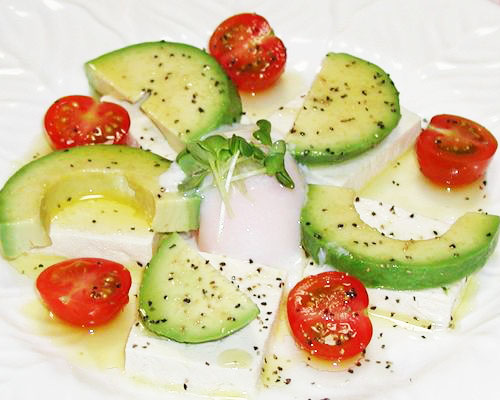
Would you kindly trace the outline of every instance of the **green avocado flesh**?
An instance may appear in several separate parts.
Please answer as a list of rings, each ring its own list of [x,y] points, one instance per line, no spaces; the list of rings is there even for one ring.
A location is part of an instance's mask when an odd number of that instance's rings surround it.
[[[92,87],[101,94],[109,94],[136,104],[144,95],[148,96],[141,104],[141,108],[159,128],[175,150],[180,151],[186,142],[199,139],[202,135],[211,131],[222,125],[238,122],[242,112],[240,97],[234,85],[214,58],[198,48],[185,44],[160,41],[136,44],[103,55],[86,63],[85,68],[87,76]]]
[[[403,290],[420,289],[443,286],[461,279],[482,267],[492,253],[498,241],[500,217],[478,213],[466,213],[455,222],[442,236],[426,240],[400,240],[389,238],[362,221],[354,206],[355,194],[352,190],[333,186],[310,185],[308,189],[308,197],[301,214],[302,240],[305,250],[318,262],[323,262],[339,270],[345,271],[359,278],[366,286]]]
[[[321,70],[316,77],[291,130],[286,139],[293,154],[298,161],[305,164],[318,164],[337,163],[354,157],[372,148],[384,139],[397,125],[401,117],[399,102],[399,94],[388,74],[373,64],[345,53],[329,53],[324,59]]]
[[[259,313],[258,307],[242,292],[187,244],[179,235],[174,233],[166,236],[144,273],[139,295],[139,312],[144,326],[156,334],[179,342],[192,343],[200,343],[219,339],[229,335],[250,323]]]
[[[185,231],[198,228],[200,199],[196,197],[185,197],[176,192],[166,192],[159,184],[159,176],[170,167],[170,161],[152,153],[140,149],[116,145],[98,145],[77,147],[54,152],[29,163],[17,171],[6,183],[0,191],[0,237],[1,251],[6,258],[15,258],[35,247],[45,247],[51,244],[48,229],[52,217],[65,205],[87,196],[101,196],[132,204],[142,209],[144,213],[150,220],[152,229],[158,232]]]

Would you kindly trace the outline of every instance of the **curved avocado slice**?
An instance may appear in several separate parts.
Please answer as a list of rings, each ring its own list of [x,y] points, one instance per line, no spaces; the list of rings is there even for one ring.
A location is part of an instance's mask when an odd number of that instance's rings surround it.
[[[192,343],[200,343],[219,339],[229,335],[250,323],[259,313],[259,309],[247,295],[241,291],[217,269],[206,261],[177,234],[173,233],[166,236],[145,270],[139,293],[139,312],[143,323],[148,329],[157,334],[179,342]]]
[[[302,241],[305,250],[318,262],[323,262],[336,268],[356,276],[367,286],[403,290],[420,289],[443,286],[463,278],[483,266],[498,242],[500,217],[478,213],[466,213],[456,221],[446,233],[439,237],[426,240],[400,240],[389,238],[362,221],[354,206],[355,194],[352,190],[333,186],[309,185],[308,198],[301,215]]]
[[[140,149],[116,145],[96,145],[76,147],[51,153],[29,163],[17,171],[6,183],[0,191],[0,248],[5,258],[15,258],[35,247],[45,247],[51,243],[48,233],[48,227],[52,218],[64,205],[87,196],[102,196],[130,203],[143,209],[150,220],[152,229],[159,232],[184,231],[198,228],[200,198],[194,197],[185,197],[175,192],[167,192],[159,186],[159,176],[170,167],[170,161],[152,153]]]
[[[285,139],[298,162],[314,165],[337,163],[350,159],[374,147],[393,131],[401,117],[398,92],[389,75],[376,65],[364,60],[345,53],[328,53],[323,61],[322,66],[311,87],[298,114],[293,127]]]
[[[89,61],[85,65],[86,74],[92,87],[101,94],[109,94],[132,103],[138,102],[144,95],[149,95],[141,104],[141,108],[160,129],[174,149],[178,151],[182,150],[186,142],[199,139],[202,135],[214,130],[222,125],[237,122],[241,119],[242,105],[237,89],[221,67],[213,57],[201,49],[182,43],[160,41],[136,44],[116,50]]]

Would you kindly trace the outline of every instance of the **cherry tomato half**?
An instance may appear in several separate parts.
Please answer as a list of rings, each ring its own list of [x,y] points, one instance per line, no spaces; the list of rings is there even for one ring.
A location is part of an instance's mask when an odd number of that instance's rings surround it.
[[[486,128],[475,122],[462,117],[443,114],[432,118],[427,128],[420,133],[416,143],[416,152],[421,171],[425,176],[438,185],[449,187],[454,187],[472,183],[483,175],[497,148],[497,142],[495,138]]]
[[[287,312],[290,327],[295,340],[299,347],[319,358],[339,362],[349,359],[361,353],[367,346],[371,339],[373,331],[371,322],[365,311],[369,303],[367,291],[362,283],[354,277],[342,272],[332,271],[306,277],[295,286],[289,293],[287,303]]]
[[[97,258],[80,258],[66,260],[51,266],[44,270],[37,279],[36,286],[47,307],[59,318],[72,324],[84,327],[100,325],[105,323],[112,319],[129,301],[128,293],[131,285],[131,277],[129,271],[122,265],[108,260]]]
[[[44,122],[46,133],[53,148],[62,149],[76,146],[106,143],[107,144],[126,144],[130,122],[129,114],[124,108],[117,104],[106,102],[97,102],[90,96],[72,95],[61,98],[55,101],[45,114]]]
[[[253,13],[245,13],[232,16],[224,21],[216,28],[209,41],[209,51],[223,67],[226,72],[240,90],[254,92],[263,90],[273,85],[283,73],[286,61],[286,49],[283,43],[274,33],[267,20],[261,16]]]

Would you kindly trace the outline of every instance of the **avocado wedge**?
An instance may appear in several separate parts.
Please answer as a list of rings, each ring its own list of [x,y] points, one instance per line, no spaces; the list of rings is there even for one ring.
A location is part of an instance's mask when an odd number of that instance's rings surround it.
[[[389,75],[378,66],[367,61],[344,53],[328,53],[323,60],[322,66],[306,96],[292,128],[286,138],[292,153],[299,162],[308,165],[322,165],[342,162],[355,157],[374,147],[390,134],[397,125],[401,117],[399,101],[399,93]]]
[[[31,162],[20,169],[8,180],[0,191],[0,249],[4,257],[11,259],[15,258],[35,247],[45,247],[51,244],[48,229],[52,217],[64,206],[87,196],[101,196],[132,204],[143,209],[149,220],[152,228],[158,232],[187,231],[198,227],[198,220],[200,199],[196,197],[186,197],[176,192],[166,192],[160,187],[159,176],[169,168],[171,162],[158,155],[137,148],[115,145],[97,145],[76,147],[54,152]]]
[[[136,44],[112,51],[87,62],[84,67],[90,84],[99,94],[106,94],[135,103],[141,100],[141,109],[157,125],[172,147],[177,151],[181,151],[187,142],[197,140],[203,135],[222,125],[238,122],[241,116],[241,100],[235,86],[215,59],[204,51],[188,44],[160,41]]]
[[[359,278],[366,286],[403,290],[415,290],[443,286],[465,277],[482,267],[494,250],[498,241],[500,220],[500,216],[469,212],[463,215],[441,236],[426,240],[400,240],[389,238],[362,221],[354,206],[356,195],[351,189],[331,186],[310,185],[308,189],[308,197],[301,214],[302,242],[304,249],[318,262],[323,262],[339,270],[345,271]]]
[[[216,268],[207,261],[183,239],[176,233],[166,235],[158,250],[146,268],[139,292],[139,312],[143,325],[156,334],[179,342],[192,343],[201,343],[223,338],[242,328],[256,318],[259,313],[259,309],[246,293],[240,290]]]

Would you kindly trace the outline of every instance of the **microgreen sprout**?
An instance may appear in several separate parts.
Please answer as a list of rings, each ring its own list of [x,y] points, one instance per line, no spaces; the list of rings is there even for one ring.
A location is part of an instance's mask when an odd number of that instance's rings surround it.
[[[272,124],[266,120],[259,120],[257,123],[258,129],[252,134],[253,140],[248,141],[241,136],[235,135],[229,138],[219,135],[214,135],[198,141],[187,144],[185,150],[178,154],[176,161],[187,176],[179,186],[179,191],[188,192],[199,189],[207,176],[212,175],[213,181],[219,192],[226,208],[230,213],[229,200],[230,184],[250,177],[264,173],[270,176],[275,176],[281,185],[290,189],[294,189],[294,183],[285,168],[284,159],[287,146],[283,140],[272,142],[270,133]]]

